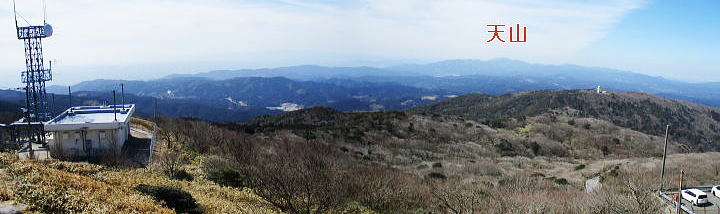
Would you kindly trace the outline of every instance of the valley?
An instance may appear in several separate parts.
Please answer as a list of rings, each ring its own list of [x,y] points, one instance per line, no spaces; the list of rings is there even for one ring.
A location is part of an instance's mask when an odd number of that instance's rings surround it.
[[[86,213],[241,214],[589,214],[720,213],[720,77],[717,64],[718,44],[704,39],[720,33],[720,1],[702,0],[689,2],[648,0],[595,1],[519,0],[454,0],[450,1],[394,0],[235,0],[93,1],[13,0],[0,10],[0,114],[0,214]]]
[[[55,87],[51,107],[56,113],[72,105],[112,105],[112,91],[123,83],[126,93],[121,99],[139,106],[133,134],[142,126],[146,136],[157,123],[156,143],[152,151],[153,160],[145,166],[106,156],[86,163],[67,162],[60,159],[39,161],[18,159],[9,154],[3,154],[0,170],[14,175],[0,178],[7,188],[0,190],[0,199],[30,211],[45,212],[169,212],[186,209],[190,212],[309,213],[635,213],[661,212],[668,205],[649,191],[659,186],[659,172],[663,151],[665,125],[670,124],[667,173],[674,176],[682,168],[687,173],[686,185],[708,185],[720,177],[718,140],[720,136],[720,109],[690,102],[646,93],[615,91],[600,93],[593,89],[557,89],[540,85],[500,82],[475,86],[474,81],[492,81],[502,78],[512,82],[514,77],[383,77],[382,81],[366,76],[334,77],[333,70],[329,68],[320,73],[331,78],[299,77],[236,77],[227,72],[211,73],[206,76],[178,76],[149,81],[96,80],[73,85],[72,98],[61,93],[64,87]],[[0,119],[7,124],[20,116],[16,111],[23,102],[22,92],[0,90]],[[108,192],[110,201],[103,204],[79,196],[100,189]],[[73,190],[65,199],[52,201],[35,194],[46,195],[59,189]],[[162,194],[176,194],[191,198],[183,202],[164,201]],[[82,180],[79,184],[50,184],[48,179],[70,179]],[[599,181],[599,189],[588,190],[585,182],[592,179]],[[127,206],[135,200],[145,200],[143,206]],[[436,81],[445,82],[453,87],[434,85]],[[505,89],[498,86],[510,84],[519,88]],[[708,162],[691,168],[691,162]],[[32,186],[35,192],[26,191],[22,186]],[[666,185],[674,184],[672,179],[664,179]],[[371,68],[368,74],[381,74]]]
[[[212,71],[198,74],[172,75],[160,79],[141,81],[99,79],[80,82],[71,86],[72,91],[88,96],[97,103],[112,102],[110,95],[112,90],[120,91],[120,84],[124,84],[129,102],[138,102],[146,116],[154,107],[154,98],[159,100],[158,113],[176,117],[191,117],[214,121],[246,121],[254,117],[266,114],[275,114],[297,109],[324,106],[343,111],[382,111],[405,110],[462,95],[477,93],[494,96],[536,90],[573,90],[594,88],[599,85],[613,92],[635,92],[711,106],[720,106],[720,101],[716,100],[720,89],[716,83],[687,83],[607,68],[587,67],[572,65],[552,65],[534,64],[508,59],[489,60],[450,60],[427,64],[393,66],[384,68],[362,67],[346,67],[300,66],[258,69]],[[0,100],[21,103],[22,95],[11,91],[0,91]],[[48,92],[61,97],[67,94],[67,86],[48,86]],[[60,107],[68,102],[59,100]]]
[[[665,208],[665,203],[648,192],[658,186],[663,140],[650,126],[681,118],[701,124],[712,120],[713,108],[637,93],[598,94],[589,90],[552,91],[546,90],[496,96],[471,94],[403,111],[371,112],[344,112],[325,107],[313,107],[285,113],[257,117],[244,122],[216,122],[187,118],[159,117],[150,119],[158,124],[158,144],[154,151],[155,161],[146,168],[137,169],[118,163],[81,163],[76,167],[101,167],[91,173],[73,174],[72,168],[58,168],[52,173],[66,173],[99,185],[121,185],[123,191],[137,194],[130,187],[140,184],[172,183],[196,198],[199,206],[212,210],[242,209],[265,213],[277,212],[300,213],[307,209],[323,212],[366,213],[468,212],[499,213],[534,213],[557,212],[580,213],[644,213]],[[683,141],[694,137],[674,134],[684,129],[694,132],[703,127],[691,124],[672,128],[667,173],[676,174],[679,169],[686,169],[688,185],[705,185],[717,178],[720,167],[711,160],[720,159],[719,153],[691,153],[715,148],[708,143]],[[23,202],[33,209],[49,211],[27,199],[26,193],[11,187],[26,181],[4,178],[11,188],[4,191],[7,199]],[[232,198],[205,199],[206,193],[197,192],[196,185],[218,194],[246,194],[237,208],[217,205]],[[117,173],[134,174],[164,180],[156,183],[107,179]],[[17,174],[18,178],[33,176],[15,168],[28,164],[6,155],[2,167]],[[652,118],[637,125],[627,121],[618,121],[618,112],[628,112],[638,118]],[[599,178],[603,188],[586,194],[585,180]],[[40,171],[69,162],[30,162]],[[699,167],[688,167],[695,160],[710,163]],[[68,202],[59,201],[56,206],[69,211]],[[114,196],[120,202],[136,195]],[[628,106],[624,111],[612,111],[613,106]],[[84,186],[64,187],[87,192]],[[560,197],[560,200],[541,200],[549,197]],[[86,211],[97,209],[88,204]],[[71,203],[91,203],[86,200]],[[501,199],[491,195],[505,195]]]

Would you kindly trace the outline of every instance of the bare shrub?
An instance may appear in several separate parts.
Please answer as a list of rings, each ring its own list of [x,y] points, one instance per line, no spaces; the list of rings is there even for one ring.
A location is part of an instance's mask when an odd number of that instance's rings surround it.
[[[170,177],[175,177],[182,165],[186,164],[188,161],[187,157],[179,151],[175,149],[168,145],[159,148],[154,157],[152,165],[153,167],[166,175]]]
[[[304,142],[291,136],[279,136],[279,140],[274,143],[274,148],[262,151],[266,153],[258,156],[257,162],[243,165],[240,171],[244,174],[249,175],[247,181],[249,185],[255,189],[256,193],[264,198],[277,207],[284,211],[292,213],[322,213],[338,209],[348,201],[348,190],[344,189],[347,175],[337,162],[331,159],[332,155],[323,145]]]
[[[558,189],[558,186],[551,181],[550,180],[524,173],[520,173],[506,176],[500,179],[498,183],[500,188],[501,188],[505,191],[520,193],[537,192],[549,191]]]
[[[596,208],[614,213],[659,213],[664,204],[649,190],[657,188],[657,179],[648,179],[649,172],[645,169],[637,167],[622,168],[614,167],[606,172],[607,172],[603,177],[603,189],[595,195],[600,203],[597,203]]]
[[[611,146],[642,146],[623,139],[620,145],[613,144],[613,137],[605,133],[598,139],[591,138],[588,131],[606,132],[610,129],[601,124],[593,124],[589,131],[580,126],[588,121],[578,119],[578,127],[570,126],[558,119],[556,125],[551,118],[545,118],[550,125],[534,127],[531,123],[514,130],[493,130],[479,129],[471,136],[457,134],[457,130],[471,130],[466,126],[435,126],[430,122],[413,121],[413,132],[406,132],[400,129],[364,130],[359,124],[341,132],[335,127],[312,130],[305,126],[292,130],[276,127],[269,127],[250,130],[235,124],[218,125],[194,120],[161,122],[163,142],[173,142],[166,147],[158,147],[157,161],[163,163],[166,172],[174,172],[183,165],[176,163],[185,156],[175,151],[212,156],[204,163],[207,172],[217,171],[211,179],[228,186],[247,187],[284,212],[293,213],[333,213],[371,209],[383,213],[637,213],[659,207],[647,191],[654,179],[647,179],[647,173],[656,174],[655,169],[631,171],[612,167],[602,171],[604,189],[592,194],[585,193],[577,184],[581,172],[572,169],[578,165],[572,158],[582,157],[599,158],[603,156],[597,146],[609,141],[611,155],[623,148]],[[495,150],[507,156],[554,156],[562,158],[499,157]],[[442,172],[447,179],[431,179],[426,176],[431,172]],[[595,165],[581,160],[587,165],[583,172],[591,173],[598,169]],[[671,168],[689,168],[685,163],[670,163]],[[701,177],[689,177],[689,183],[702,183]],[[425,161],[427,169],[416,169],[418,161]],[[443,160],[442,167],[429,168],[432,163]],[[709,166],[707,172],[717,174],[719,167]],[[409,167],[416,174],[404,173],[402,167]],[[478,154],[473,151],[492,151],[496,154]],[[443,152],[460,150],[467,149],[447,156]],[[337,133],[352,134],[351,138],[340,137]],[[433,133],[421,133],[429,127],[434,129]],[[570,171],[554,171],[565,167]],[[383,124],[391,128],[395,123]],[[583,134],[572,134],[581,129]],[[405,140],[404,135],[415,135]],[[367,144],[350,144],[356,141]],[[641,139],[650,142],[655,139]],[[548,166],[557,163],[562,166]]]
[[[461,174],[465,174],[479,176],[487,176],[498,177],[503,175],[503,172],[501,168],[500,168],[495,164],[490,161],[484,160],[482,160],[478,162],[473,164],[469,164],[463,167],[460,171]]]
[[[226,151],[230,159],[237,163],[224,166],[234,166],[239,175],[243,177],[242,182],[268,201],[285,212],[294,213],[315,213],[338,212],[349,206],[354,207],[353,202],[358,202],[375,210],[394,213],[403,213],[429,206],[425,202],[428,197],[426,186],[413,176],[380,166],[365,166],[354,163],[335,146],[321,141],[308,141],[288,132],[279,132],[270,139],[259,137],[242,138],[243,142],[234,143],[238,149]]]
[[[49,151],[52,158],[59,160],[70,160],[74,158],[72,154],[67,153],[62,147],[60,144],[56,143],[51,143],[53,144],[49,144]]]
[[[130,167],[137,167],[141,164],[136,163],[124,156],[119,152],[114,149],[112,149],[108,151],[103,151],[98,154],[96,158],[98,163],[109,166],[116,167],[121,167],[125,168]]]
[[[389,213],[396,213],[411,212],[418,209],[422,209],[430,207],[431,203],[427,203],[431,199],[429,186],[425,183],[411,175],[405,174],[396,170],[386,168],[379,166],[370,166],[366,167],[353,167],[353,174],[348,178],[350,182],[350,189],[353,194],[352,198],[373,209],[374,210]]]
[[[564,145],[556,141],[548,139],[544,137],[542,137],[536,136],[536,137],[532,139],[538,144],[539,148],[537,154],[539,156],[562,157],[566,157],[569,155],[569,151],[566,149]]]
[[[453,179],[445,182],[434,182],[431,184],[432,188],[432,194],[435,201],[438,205],[441,212],[446,212],[459,214],[464,213],[480,213],[486,210],[488,202],[492,196],[482,184],[472,184],[464,183],[461,181]]]

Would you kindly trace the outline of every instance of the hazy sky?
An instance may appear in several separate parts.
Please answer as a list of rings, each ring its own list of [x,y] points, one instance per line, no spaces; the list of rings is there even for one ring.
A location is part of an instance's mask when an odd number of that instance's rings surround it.
[[[47,0],[48,20],[55,28],[55,35],[45,41],[45,58],[55,59],[55,84],[66,84],[99,78],[132,79],[158,78],[173,73],[193,73],[211,70],[286,66],[302,64],[314,64],[336,66],[383,66],[406,63],[424,63],[448,59],[490,59],[502,57],[547,64],[575,64],[615,68],[674,79],[693,81],[720,81],[717,63],[720,47],[715,39],[720,31],[720,1],[659,1],[623,0],[579,1],[491,0],[203,0]],[[16,40],[11,5],[10,1],[0,9],[0,87],[19,87],[19,72],[25,68],[22,41]],[[486,43],[491,37],[487,24],[523,25],[528,27],[528,43]],[[19,13],[34,25],[42,22],[42,0],[17,0]]]

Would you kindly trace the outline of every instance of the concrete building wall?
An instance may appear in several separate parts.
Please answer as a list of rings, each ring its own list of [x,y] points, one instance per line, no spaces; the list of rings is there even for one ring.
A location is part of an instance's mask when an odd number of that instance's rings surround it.
[[[60,152],[67,156],[75,156],[79,157],[94,156],[107,152],[120,152],[129,135],[129,124],[124,124],[117,129],[110,129],[94,130],[88,129],[76,130],[58,131],[52,132],[54,140],[53,145],[52,145],[56,151]]]
[[[126,105],[98,106],[76,106],[70,108],[50,121],[44,123],[44,127],[46,131],[53,133],[50,142],[51,155],[64,158],[79,157],[94,157],[111,152],[119,155],[130,133],[130,123],[132,115],[135,110],[135,104],[128,104]]]

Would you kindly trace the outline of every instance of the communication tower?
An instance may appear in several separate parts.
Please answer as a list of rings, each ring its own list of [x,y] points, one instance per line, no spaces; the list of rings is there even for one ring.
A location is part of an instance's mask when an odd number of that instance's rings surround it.
[[[52,81],[52,64],[50,61],[47,68],[43,55],[43,39],[50,37],[53,33],[53,27],[48,23],[44,14],[42,25],[33,25],[20,15],[27,25],[20,25],[18,22],[18,15],[14,0],[13,7],[17,37],[24,42],[25,62],[26,66],[25,70],[21,72],[21,81],[25,86],[25,107],[23,110],[24,115],[22,119],[12,124],[18,131],[22,130],[24,137],[17,140],[20,142],[28,142],[28,146],[32,155],[32,143],[45,144],[45,132],[43,123],[52,118],[49,107],[46,90],[46,82]],[[43,0],[43,12],[45,13],[45,5]]]

